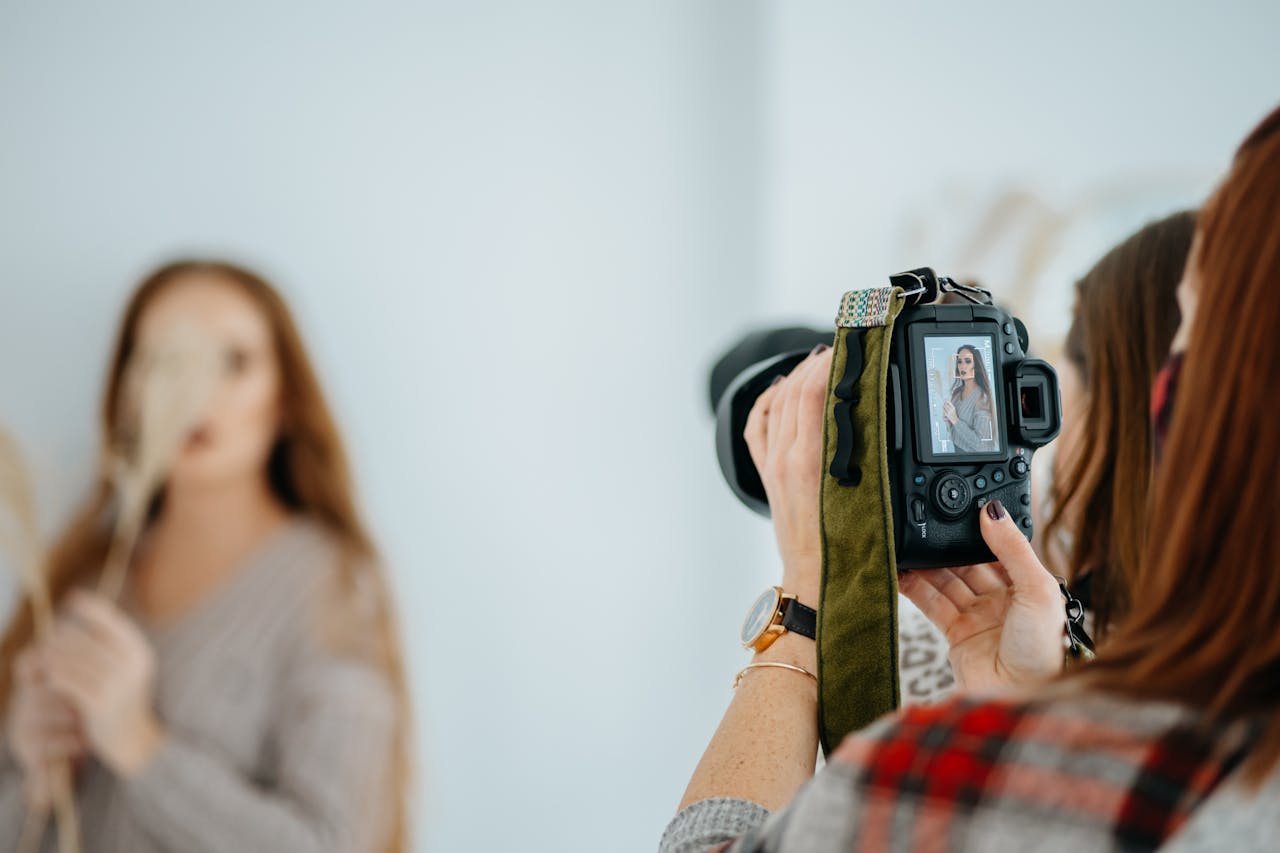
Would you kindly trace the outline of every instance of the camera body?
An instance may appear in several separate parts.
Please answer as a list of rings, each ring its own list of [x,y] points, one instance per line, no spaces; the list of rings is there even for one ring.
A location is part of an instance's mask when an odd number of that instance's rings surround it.
[[[921,285],[904,296],[909,302],[897,316],[890,341],[885,404],[885,439],[896,559],[899,570],[934,568],[988,562],[994,559],[981,536],[978,509],[997,498],[1028,538],[1033,534],[1030,477],[1032,454],[1057,436],[1061,425],[1061,406],[1056,374],[1048,363],[1028,357],[1028,336],[1024,324],[993,303],[985,292],[938,278],[926,268],[890,278],[895,284],[916,279]],[[722,395],[717,410],[717,449],[722,471],[736,495],[750,507],[768,516],[767,498],[741,435],[751,407],[775,375],[787,374],[808,352],[790,352],[762,361],[743,371]],[[833,406],[838,441],[828,472],[845,488],[858,485],[866,458],[861,435],[876,406],[862,406],[857,389],[863,359],[849,357],[845,377],[833,377],[829,406]],[[932,302],[942,290],[958,294],[963,300],[946,304],[920,304],[912,300]],[[850,331],[849,346],[862,346],[854,331]]]
[[[890,345],[886,397],[886,448],[898,569],[919,569],[987,562],[994,559],[981,536],[977,510],[993,499],[999,499],[1028,539],[1032,534],[1030,474],[1033,451],[1055,438],[1061,426],[1061,409],[1056,375],[1048,363],[1027,357],[1026,326],[994,304],[961,304],[908,305],[897,317]],[[843,485],[852,485],[857,477],[847,443],[841,440],[829,472]],[[841,383],[836,383],[836,425],[839,432],[858,430],[853,409],[840,406]]]

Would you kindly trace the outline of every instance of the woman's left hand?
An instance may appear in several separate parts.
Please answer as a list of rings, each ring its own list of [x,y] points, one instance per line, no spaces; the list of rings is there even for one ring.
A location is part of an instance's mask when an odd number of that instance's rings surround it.
[[[949,400],[943,402],[942,407],[942,413],[944,418],[948,424],[954,426],[959,420],[957,411],[953,403]]]
[[[142,632],[121,610],[103,596],[79,590],[71,594],[50,637],[42,644],[41,653],[52,688],[76,708],[93,751],[118,774],[129,777],[145,766],[159,747],[164,735],[152,707],[156,663],[154,652]]]
[[[827,386],[834,351],[821,344],[786,377],[761,394],[749,415],[743,435],[768,497],[775,534],[783,563],[783,589],[798,596],[801,603],[815,608],[818,603],[821,569],[820,488],[822,473],[822,442]]]

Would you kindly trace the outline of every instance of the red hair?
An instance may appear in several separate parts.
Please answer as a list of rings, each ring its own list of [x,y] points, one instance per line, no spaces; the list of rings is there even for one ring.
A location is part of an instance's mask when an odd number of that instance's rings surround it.
[[[1225,180],[1200,213],[1196,262],[1201,287],[1165,449],[1157,472],[1145,554],[1133,581],[1133,609],[1094,663],[1078,671],[1086,685],[1142,700],[1168,700],[1203,709],[1210,719],[1227,720],[1260,713],[1268,718],[1247,770],[1255,782],[1280,763],[1280,548],[1277,483],[1280,472],[1280,420],[1275,413],[1280,391],[1280,303],[1275,286],[1280,280],[1280,108],[1267,117],[1242,145]]]

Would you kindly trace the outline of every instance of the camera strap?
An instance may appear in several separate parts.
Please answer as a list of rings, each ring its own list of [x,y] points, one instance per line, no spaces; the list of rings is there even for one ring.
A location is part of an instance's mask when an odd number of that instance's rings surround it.
[[[845,293],[838,312],[823,438],[824,472],[821,485],[822,577],[817,638],[820,736],[824,752],[831,753],[846,735],[899,707],[897,576],[886,440],[886,392],[893,325],[909,296],[902,288],[889,286]]]

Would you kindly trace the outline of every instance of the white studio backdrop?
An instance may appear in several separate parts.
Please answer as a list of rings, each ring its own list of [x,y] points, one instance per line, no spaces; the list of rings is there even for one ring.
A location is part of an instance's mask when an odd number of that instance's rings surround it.
[[[1067,19],[1004,2],[981,14],[932,3],[911,9],[830,2],[549,2],[183,5],[131,2],[0,7],[0,420],[18,433],[39,475],[46,528],[55,529],[88,483],[104,360],[125,293],[150,266],[181,253],[224,254],[259,268],[281,285],[294,306],[353,451],[364,506],[395,575],[417,703],[420,849],[652,850],[729,696],[728,682],[744,658],[732,640],[746,604],[778,573],[766,525],[732,501],[714,463],[704,375],[718,350],[755,323],[828,320],[840,293],[899,267],[965,261],[965,233],[932,213],[941,194],[970,216],[1007,186],[1029,187],[1063,209],[1084,190],[1129,174],[1155,174],[1126,205],[1102,205],[1041,275],[1058,300],[1073,276],[1131,225],[1202,196],[1252,122],[1271,106],[1279,68],[1263,37],[1280,26],[1274,7],[1084,4]],[[996,275],[998,252],[964,271]]]

